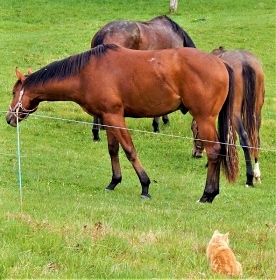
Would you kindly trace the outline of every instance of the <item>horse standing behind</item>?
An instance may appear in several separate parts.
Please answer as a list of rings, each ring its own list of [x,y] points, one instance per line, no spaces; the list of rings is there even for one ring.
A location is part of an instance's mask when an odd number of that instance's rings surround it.
[[[150,180],[138,157],[129,132],[126,128],[125,117],[139,118],[160,116],[179,110],[184,114],[189,112],[197,122],[200,131],[201,137],[207,141],[205,147],[208,159],[208,167],[205,188],[199,202],[211,202],[219,192],[220,170],[221,164],[229,182],[235,181],[238,173],[236,146],[228,144],[236,142],[229,135],[235,137],[235,131],[232,125],[233,119],[234,78],[232,69],[220,59],[212,55],[193,48],[139,51],[108,44],[98,46],[86,52],[53,63],[26,77],[17,70],[18,79],[13,88],[13,97],[6,116],[7,123],[13,126],[17,126],[18,121],[22,121],[37,109],[40,102],[45,101],[72,101],[78,103],[87,113],[102,119],[105,123],[109,154],[111,159],[112,171],[112,178],[106,189],[113,190],[122,180],[121,170],[119,160],[119,144],[121,145],[128,159],[138,175],[142,188],[141,198],[150,198],[149,191]],[[218,116],[218,133],[215,127]]]
[[[130,49],[145,50],[151,50],[172,48],[181,47],[191,47],[195,48],[195,44],[186,32],[175,22],[166,16],[159,16],[145,22],[126,20],[118,20],[109,22],[96,33],[92,39],[91,44],[91,48],[95,47],[101,44],[113,43]],[[100,141],[99,131],[101,120],[95,117],[94,116],[92,131],[94,141]],[[159,132],[159,117],[155,117],[152,123],[154,132]],[[161,117],[165,125],[169,122],[169,116],[165,115]],[[137,71],[143,71],[141,69]]]
[[[233,68],[235,76],[235,90],[234,109],[235,121],[234,123],[238,133],[240,141],[244,154],[246,166],[246,186],[253,186],[253,177],[257,183],[261,183],[260,175],[259,160],[258,162],[259,155],[260,139],[259,132],[261,124],[261,111],[264,101],[265,92],[264,75],[261,64],[255,55],[248,51],[242,50],[226,51],[222,46],[218,49],[214,49],[211,53],[225,61]],[[195,140],[193,150],[193,157],[202,157],[204,147],[204,143],[196,139],[200,139],[200,131],[198,130],[196,122],[193,120],[191,127]],[[253,169],[251,161],[251,155],[255,160],[254,171]]]

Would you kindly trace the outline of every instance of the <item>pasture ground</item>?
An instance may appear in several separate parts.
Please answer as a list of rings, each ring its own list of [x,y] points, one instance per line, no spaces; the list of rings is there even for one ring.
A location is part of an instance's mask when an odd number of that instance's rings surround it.
[[[276,152],[275,41],[275,0],[251,1],[210,0],[179,1],[178,13],[169,16],[185,29],[199,48],[208,52],[221,45],[229,49],[247,49],[256,54],[262,62],[266,79],[266,92],[261,133],[261,150],[260,163],[262,174],[262,184],[252,188],[244,188],[245,168],[240,148],[240,176],[236,184],[229,184],[221,175],[221,191],[212,204],[197,204],[204,187],[206,176],[205,164],[207,159],[197,160],[191,158],[191,147],[190,116],[182,116],[180,112],[172,113],[170,126],[161,126],[161,134],[153,134],[150,119],[127,120],[139,156],[152,181],[150,192],[152,199],[148,201],[140,199],[140,186],[135,173],[121,151],[123,181],[114,192],[104,192],[111,175],[106,139],[103,130],[101,134],[102,142],[94,144],[91,140],[91,117],[85,114],[75,103],[42,103],[36,114],[20,124],[20,139],[22,186],[22,206],[18,184],[17,134],[15,129],[6,125],[5,114],[11,99],[11,90],[15,80],[14,70],[17,65],[25,74],[29,66],[36,70],[51,62],[88,49],[93,35],[104,24],[115,19],[148,20],[158,15],[169,14],[169,1],[128,0],[58,1],[49,0],[29,1],[2,0],[0,4],[0,87],[1,91],[0,118],[0,278],[170,278],[209,279],[226,278],[211,273],[205,255],[206,246],[215,229],[225,232],[229,231],[231,246],[243,267],[243,279],[275,279],[275,184],[276,180],[275,161]]]

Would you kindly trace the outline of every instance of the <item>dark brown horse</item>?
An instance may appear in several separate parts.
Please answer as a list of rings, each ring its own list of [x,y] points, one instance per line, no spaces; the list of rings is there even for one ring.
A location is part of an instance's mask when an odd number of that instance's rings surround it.
[[[18,79],[13,89],[13,97],[6,118],[9,125],[17,126],[17,122],[25,119],[28,115],[36,110],[41,101],[72,101],[78,103],[86,112],[103,120],[106,126],[107,139],[112,168],[112,179],[106,190],[113,190],[122,179],[118,153],[120,144],[136,172],[142,187],[142,197],[149,198],[150,179],[142,166],[138,157],[129,132],[126,128],[125,117],[153,117],[167,114],[180,109],[184,114],[189,112],[197,122],[202,138],[207,140],[205,147],[208,158],[208,169],[205,190],[199,202],[211,202],[219,192],[220,167],[222,166],[229,181],[233,182],[236,178],[238,173],[236,147],[232,145],[227,145],[231,140],[232,119],[233,91],[234,80],[232,69],[220,59],[212,55],[193,48],[184,48],[153,51],[142,51],[129,49],[112,45],[100,45],[86,52],[53,63],[26,77],[17,70]],[[219,134],[216,130],[217,116],[219,121]],[[233,129],[232,136],[236,135]]]
[[[126,20],[118,20],[110,22],[101,28],[94,36],[91,43],[91,48],[95,47],[101,44],[113,43],[130,49],[145,50],[163,49],[181,47],[195,47],[194,43],[187,33],[175,22],[166,16],[159,16],[145,22]],[[101,122],[97,117],[94,117],[94,124],[92,128],[93,138],[94,141],[99,141],[99,129]],[[159,132],[159,117],[155,117],[152,123],[154,132]],[[164,124],[170,123],[167,115],[166,115],[162,117]]]
[[[258,163],[260,140],[259,133],[261,122],[261,111],[264,101],[265,90],[264,81],[264,75],[261,64],[254,54],[244,50],[226,51],[222,46],[218,49],[214,49],[211,53],[217,56],[225,61],[233,68],[235,76],[235,95],[234,104],[235,126],[239,136],[241,146],[242,146],[244,154],[246,166],[246,186],[253,186],[253,176],[256,182],[261,182],[260,175],[259,161]],[[204,149],[204,143],[198,140],[194,140],[193,157],[201,157]],[[200,132],[195,121],[193,121],[191,126],[193,133],[195,139],[200,139]],[[254,171],[253,169],[250,156],[254,157],[255,161]]]

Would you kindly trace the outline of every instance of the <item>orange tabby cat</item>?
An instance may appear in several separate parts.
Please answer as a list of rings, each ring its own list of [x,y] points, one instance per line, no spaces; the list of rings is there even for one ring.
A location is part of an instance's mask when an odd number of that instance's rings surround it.
[[[211,270],[214,272],[223,274],[228,275],[242,275],[242,270],[241,263],[237,262],[233,252],[229,246],[229,241],[228,237],[229,233],[223,234],[219,233],[219,231],[215,230],[213,235],[208,245],[207,250],[207,258],[210,263]]]

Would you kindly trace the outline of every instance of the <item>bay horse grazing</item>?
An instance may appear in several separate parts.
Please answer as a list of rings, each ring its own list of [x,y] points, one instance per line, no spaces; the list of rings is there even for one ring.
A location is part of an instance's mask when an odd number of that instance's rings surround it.
[[[13,97],[6,116],[7,123],[13,126],[17,126],[17,121],[21,121],[27,118],[29,114],[34,112],[41,101],[72,101],[78,103],[87,113],[102,119],[106,126],[108,149],[111,160],[112,170],[112,178],[106,189],[113,190],[122,179],[118,153],[120,144],[136,172],[142,187],[141,197],[150,199],[149,190],[150,180],[139,160],[129,132],[126,127],[125,117],[139,118],[160,116],[179,110],[185,113],[189,112],[197,122],[201,136],[208,141],[205,146],[208,159],[208,165],[206,185],[200,202],[211,202],[219,192],[220,167],[222,166],[227,178],[231,182],[235,181],[238,172],[236,147],[232,145],[226,145],[232,141],[229,136],[232,128],[232,115],[234,77],[232,69],[220,59],[212,55],[193,48],[187,48],[141,51],[124,48],[112,44],[100,45],[85,52],[52,63],[27,77],[17,70],[18,80],[13,87]],[[216,131],[216,122],[217,116],[219,121],[219,132]]]
[[[91,44],[91,49],[101,44],[116,44],[130,49],[145,50],[151,50],[172,48],[181,47],[191,47],[195,48],[195,44],[187,33],[175,22],[165,15],[163,16],[159,16],[145,22],[126,20],[117,20],[109,22],[96,33],[92,39]],[[101,120],[94,116],[92,131],[94,141],[100,141],[99,131]],[[154,132],[159,132],[159,117],[154,117],[152,124]],[[169,119],[167,115],[163,115],[162,119],[165,124],[169,123]]]
[[[265,92],[264,75],[261,64],[255,55],[248,51],[242,50],[226,51],[222,46],[210,52],[214,55],[217,56],[227,62],[233,69],[235,76],[235,90],[234,109],[235,121],[234,123],[239,136],[240,141],[244,154],[246,166],[246,186],[253,186],[253,177],[257,183],[261,183],[260,175],[260,171],[258,159],[259,155],[260,140],[259,133],[261,122],[261,111],[264,101]],[[202,141],[194,140],[193,157],[202,157],[202,153],[204,149]],[[200,132],[194,119],[191,126],[195,139],[200,139]],[[251,155],[255,160],[254,171],[253,169],[251,161]]]

